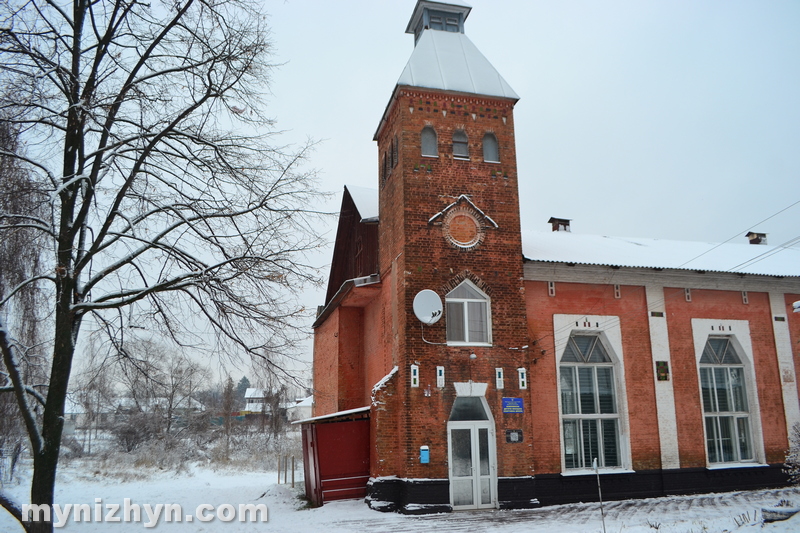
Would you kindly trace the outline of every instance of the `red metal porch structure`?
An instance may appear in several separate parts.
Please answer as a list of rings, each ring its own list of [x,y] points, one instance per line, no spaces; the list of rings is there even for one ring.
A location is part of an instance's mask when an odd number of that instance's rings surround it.
[[[313,504],[318,506],[328,501],[365,497],[369,473],[370,458],[369,449],[369,407],[364,407],[300,421],[302,429],[305,482],[306,495]]]

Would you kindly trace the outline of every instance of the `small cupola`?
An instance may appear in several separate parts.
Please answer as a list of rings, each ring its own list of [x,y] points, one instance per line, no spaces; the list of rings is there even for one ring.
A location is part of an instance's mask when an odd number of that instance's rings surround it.
[[[749,239],[749,243],[755,245],[759,244],[766,245],[767,243],[767,233],[759,233],[750,231],[745,236]]]
[[[552,217],[547,222],[551,224],[553,232],[559,231],[570,232],[570,223],[571,219],[568,219]]]
[[[424,29],[428,29],[458,33],[464,33],[464,23],[471,9],[471,5],[459,0],[442,1],[426,0],[418,0],[416,6],[406,29],[406,33],[413,33],[415,37],[415,45]]]

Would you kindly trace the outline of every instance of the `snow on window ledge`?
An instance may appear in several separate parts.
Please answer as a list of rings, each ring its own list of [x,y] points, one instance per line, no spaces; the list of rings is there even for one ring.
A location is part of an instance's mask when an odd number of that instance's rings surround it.
[[[490,343],[469,342],[457,341],[448,341],[446,346],[468,347],[472,346],[481,347],[491,347],[494,346]]]
[[[594,469],[587,469],[569,469],[561,472],[562,477],[576,476],[595,475],[596,473]],[[632,474],[636,472],[634,470],[622,468],[599,468],[598,472],[600,475],[613,474]]]
[[[717,463],[706,466],[707,470],[718,470],[734,468],[750,468],[767,467],[768,465],[763,463],[747,462],[742,462],[740,463]]]

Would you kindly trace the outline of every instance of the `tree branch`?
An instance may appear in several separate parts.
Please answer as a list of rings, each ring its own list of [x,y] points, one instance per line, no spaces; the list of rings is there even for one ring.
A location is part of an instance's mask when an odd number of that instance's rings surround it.
[[[0,319],[0,351],[2,351],[3,358],[9,377],[13,383],[14,391],[19,409],[27,430],[33,453],[37,453],[42,449],[43,443],[41,434],[36,423],[35,416],[25,396],[26,388],[22,381],[13,346],[9,341],[6,330],[2,321]]]

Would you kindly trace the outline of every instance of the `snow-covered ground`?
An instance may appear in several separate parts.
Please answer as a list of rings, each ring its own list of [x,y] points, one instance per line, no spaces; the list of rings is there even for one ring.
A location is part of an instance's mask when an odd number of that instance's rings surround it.
[[[189,515],[203,502],[213,505],[249,503],[266,505],[269,511],[267,524],[259,523],[223,522],[218,519],[208,522],[164,522],[163,516],[154,530],[170,532],[343,532],[370,531],[393,532],[408,531],[509,532],[592,533],[604,531],[599,505],[592,503],[548,507],[531,510],[464,512],[416,517],[372,511],[362,501],[354,500],[328,503],[321,508],[305,509],[300,496],[302,483],[298,482],[294,491],[287,485],[277,483],[277,473],[194,468],[181,474],[148,471],[147,475],[132,469],[117,473],[94,468],[92,463],[73,462],[61,468],[58,479],[56,501],[61,504],[87,503],[93,508],[98,497],[104,505],[111,503],[122,504],[127,497],[135,504],[179,503]],[[773,506],[782,498],[800,504],[800,488],[613,502],[604,504],[606,532],[652,533],[749,532],[780,533],[800,531],[800,514],[787,521],[771,523],[761,527],[761,506]],[[146,514],[143,510],[143,523],[75,522],[71,520],[61,530],[104,533],[145,531]],[[0,517],[0,531],[15,533],[23,530],[4,512]],[[21,502],[28,486],[22,484],[4,487]]]

